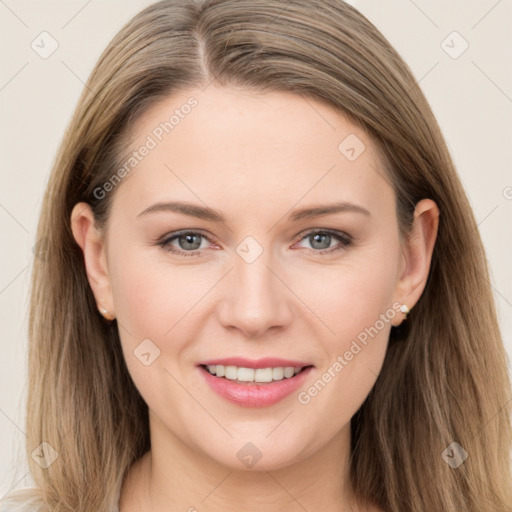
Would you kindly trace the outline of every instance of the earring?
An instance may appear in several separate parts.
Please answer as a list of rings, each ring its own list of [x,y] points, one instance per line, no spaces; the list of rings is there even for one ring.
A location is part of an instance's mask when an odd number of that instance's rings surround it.
[[[402,304],[400,308],[400,310],[404,315],[404,320],[406,319],[408,314],[410,311],[410,310],[407,305],[403,304]]]
[[[104,307],[99,307],[99,311],[102,316],[108,321],[110,321],[114,320],[115,317],[111,315],[110,314]]]

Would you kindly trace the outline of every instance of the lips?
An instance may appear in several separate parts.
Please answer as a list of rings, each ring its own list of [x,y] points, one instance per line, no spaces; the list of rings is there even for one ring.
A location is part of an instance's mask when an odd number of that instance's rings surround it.
[[[217,394],[231,403],[244,407],[268,407],[282,400],[291,394],[304,384],[309,375],[314,371],[314,366],[307,362],[277,358],[265,358],[257,360],[250,360],[243,358],[234,357],[230,358],[206,360],[197,364],[201,379],[205,379],[206,384]],[[227,372],[235,367],[239,368],[238,379],[242,378],[240,369],[246,378],[249,371],[268,373],[269,369],[291,369],[293,374],[284,379],[282,374],[278,376],[279,380],[262,383],[258,382],[240,382],[240,380],[232,380],[223,376],[212,375],[207,367],[223,368]],[[298,372],[293,375],[294,369]]]

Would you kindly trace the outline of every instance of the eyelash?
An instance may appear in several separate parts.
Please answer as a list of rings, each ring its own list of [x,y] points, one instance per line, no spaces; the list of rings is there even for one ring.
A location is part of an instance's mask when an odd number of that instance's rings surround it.
[[[313,249],[308,249],[316,254],[322,254],[331,253],[345,249],[353,243],[352,237],[346,233],[333,231],[328,229],[318,230],[311,230],[303,235],[298,241],[299,242],[314,234],[325,234],[337,239],[340,243],[334,247],[330,248],[317,250]],[[188,251],[178,250],[171,246],[170,243],[181,236],[189,234],[199,235],[213,244],[213,240],[205,234],[199,231],[190,231],[184,230],[175,233],[158,241],[157,244],[169,252],[183,256],[193,256],[200,255],[200,250]]]

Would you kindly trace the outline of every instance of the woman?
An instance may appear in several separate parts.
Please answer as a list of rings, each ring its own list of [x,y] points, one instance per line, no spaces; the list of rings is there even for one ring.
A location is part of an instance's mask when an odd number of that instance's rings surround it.
[[[497,511],[511,508],[509,399],[510,383],[483,251],[475,221],[433,114],[407,66],[373,25],[350,6],[338,0],[212,0],[200,1],[157,2],[132,19],[111,42],[91,75],[59,153],[45,198],[37,237],[48,242],[46,259],[35,262],[31,305],[27,426],[29,462],[37,487],[6,499],[3,510],[101,511],[220,510],[273,511]]]

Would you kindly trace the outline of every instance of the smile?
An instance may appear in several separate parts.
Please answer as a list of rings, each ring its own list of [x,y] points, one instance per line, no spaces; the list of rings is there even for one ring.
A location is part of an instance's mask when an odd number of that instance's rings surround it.
[[[269,383],[291,378],[295,375],[299,373],[307,367],[271,367],[254,369],[252,368],[232,366],[218,365],[202,365],[210,374],[220,378],[224,378],[241,384],[246,383]]]
[[[197,369],[202,375],[210,389],[218,395],[228,401],[239,406],[256,408],[270,406],[282,400],[293,393],[304,383],[308,376],[315,368],[311,365],[300,367],[269,367],[256,369],[252,368],[220,365],[198,365]]]

